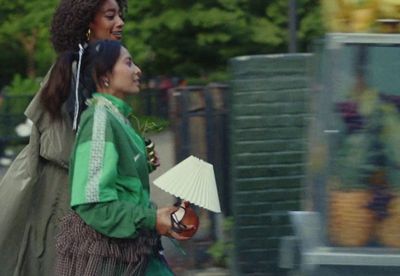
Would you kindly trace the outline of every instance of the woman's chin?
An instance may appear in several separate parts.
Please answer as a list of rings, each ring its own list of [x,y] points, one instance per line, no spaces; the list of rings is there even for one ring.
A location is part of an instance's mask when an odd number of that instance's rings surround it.
[[[122,36],[112,35],[111,34],[110,40],[116,40],[118,41],[122,40]]]
[[[126,92],[125,94],[130,95],[132,95],[140,93],[140,89],[138,88],[134,89],[133,89]]]

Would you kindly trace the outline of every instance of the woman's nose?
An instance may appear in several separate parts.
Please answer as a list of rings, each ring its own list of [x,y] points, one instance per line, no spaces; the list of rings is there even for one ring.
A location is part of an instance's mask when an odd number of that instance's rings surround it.
[[[118,15],[117,27],[118,26],[123,27],[125,23],[124,22],[123,17],[122,19],[121,15]]]
[[[135,73],[139,76],[143,75],[142,74],[142,72],[140,68],[136,65],[135,68]]]

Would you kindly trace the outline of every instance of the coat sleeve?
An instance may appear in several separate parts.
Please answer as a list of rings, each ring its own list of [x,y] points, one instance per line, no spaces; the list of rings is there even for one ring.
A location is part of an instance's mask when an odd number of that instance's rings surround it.
[[[62,167],[68,168],[72,145],[75,137],[73,132],[71,123],[69,118],[63,107],[61,111],[61,119],[55,120],[50,115],[42,104],[41,99],[42,91],[48,80],[52,69],[50,69],[41,83],[39,91],[36,94],[25,111],[26,117],[33,122],[34,126],[37,128],[39,135],[39,141],[40,145],[39,152],[40,156],[49,161],[53,162]]]

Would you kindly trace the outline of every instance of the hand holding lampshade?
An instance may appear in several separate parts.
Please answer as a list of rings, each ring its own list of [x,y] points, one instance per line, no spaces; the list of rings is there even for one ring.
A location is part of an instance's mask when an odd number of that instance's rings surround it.
[[[212,165],[194,156],[190,156],[178,164],[155,180],[154,184],[163,190],[182,199],[183,201],[178,210],[171,214],[172,230],[181,236],[192,237],[197,231],[199,224],[199,218],[190,204],[191,203],[214,212],[221,212],[213,167]]]

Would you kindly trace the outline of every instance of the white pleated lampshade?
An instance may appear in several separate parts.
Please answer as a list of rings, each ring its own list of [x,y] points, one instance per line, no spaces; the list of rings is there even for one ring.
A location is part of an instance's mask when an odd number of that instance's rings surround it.
[[[155,180],[154,179],[154,184],[166,192],[204,208],[217,213],[221,212],[220,205],[214,172],[212,165],[194,156],[190,156],[182,161]]]

